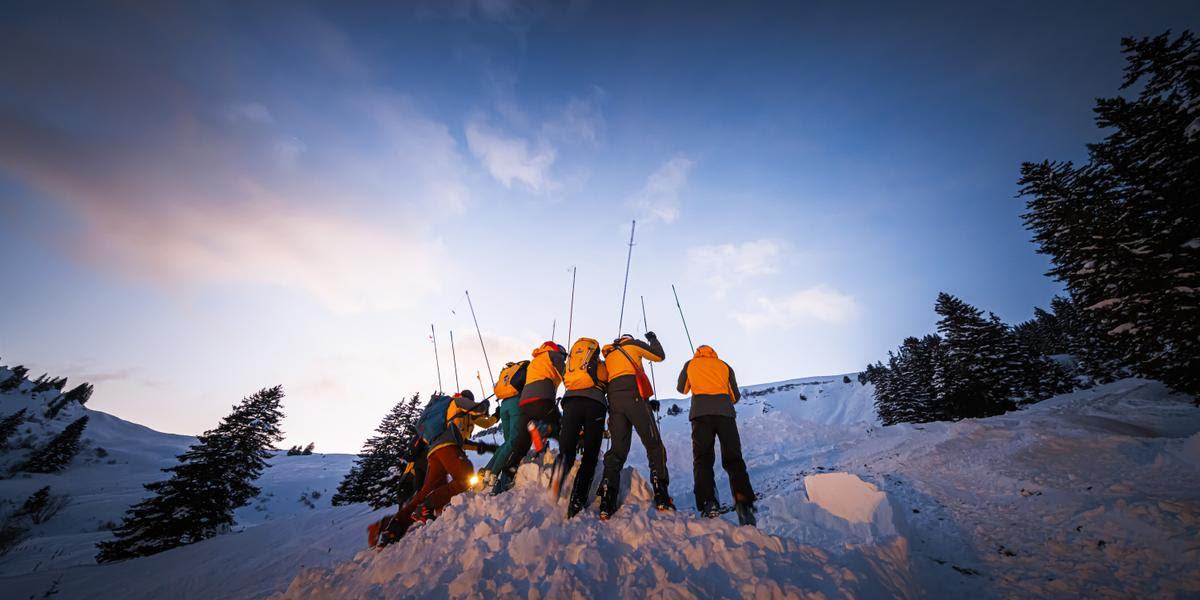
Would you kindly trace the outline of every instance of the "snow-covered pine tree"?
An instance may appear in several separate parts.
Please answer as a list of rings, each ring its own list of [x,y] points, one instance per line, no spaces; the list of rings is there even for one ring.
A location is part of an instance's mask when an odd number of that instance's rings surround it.
[[[301,452],[301,455],[312,455],[315,449],[315,442],[311,442],[306,446],[305,446]]]
[[[374,435],[366,441],[355,463],[339,485],[330,503],[340,505],[361,502],[369,503],[374,509],[397,504],[400,495],[399,480],[404,468],[404,457],[415,441],[415,425],[421,409],[420,393],[397,403],[382,420]]]
[[[35,451],[24,463],[17,467],[16,471],[36,473],[54,473],[60,471],[68,465],[78,452],[81,435],[86,427],[89,417],[85,415],[77,419],[71,423],[45,446],[39,450]]]
[[[85,405],[92,395],[94,391],[94,385],[85,382],[77,386],[64,394],[65,401],[76,403],[80,405]]]
[[[23,408],[18,411],[0,420],[0,449],[6,448],[9,439],[18,428],[27,418],[27,409]]]
[[[9,377],[0,382],[0,393],[13,391],[18,388],[25,379],[28,373],[28,369],[22,365],[18,365],[10,369]]]
[[[939,402],[940,396],[934,384],[944,360],[944,345],[939,335],[928,335],[921,339],[910,337],[904,340],[896,352],[889,352],[887,365],[880,363],[868,366],[860,379],[875,386],[876,410],[883,424],[888,425],[904,422],[925,422],[953,418]]]
[[[950,419],[975,418],[1001,414],[1016,407],[1012,399],[1020,366],[1013,337],[1006,326],[994,315],[984,319],[982,311],[947,293],[940,293],[934,309],[940,317],[937,327],[944,340],[945,346],[944,362],[934,384],[939,394],[938,403]]]
[[[1121,40],[1128,60],[1122,89],[1143,85],[1135,100],[1119,97],[1098,99],[1095,109],[1097,126],[1113,131],[1099,143],[1089,145],[1089,162],[1081,166],[1058,162],[1027,163],[1022,166],[1022,195],[1029,198],[1024,219],[1042,253],[1051,256],[1053,267],[1048,274],[1063,282],[1089,324],[1121,351],[1122,361],[1140,375],[1155,378],[1200,400],[1200,211],[1196,210],[1196,198],[1200,196],[1200,40],[1187,30],[1172,41],[1168,33],[1152,38]]]
[[[279,424],[283,416],[279,407],[284,396],[281,386],[262,390],[243,400],[216,428],[199,436],[199,442],[177,457],[180,464],[163,470],[171,474],[169,479],[144,485],[153,495],[130,508],[120,526],[114,530],[115,539],[98,543],[97,561],[101,563],[149,555],[212,537],[229,529],[234,524],[234,510],[246,504],[260,492],[253,484],[267,464],[273,445],[282,439]]]

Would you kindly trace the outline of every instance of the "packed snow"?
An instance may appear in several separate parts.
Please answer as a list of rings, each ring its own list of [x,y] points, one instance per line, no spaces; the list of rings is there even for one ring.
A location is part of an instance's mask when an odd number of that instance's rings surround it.
[[[659,513],[650,506],[644,455],[637,443],[631,454],[627,498],[611,522],[597,521],[594,508],[567,521],[564,502],[550,503],[539,468],[524,466],[518,487],[501,497],[466,494],[454,500],[441,518],[381,551],[364,550],[366,525],[386,513],[361,506],[331,507],[328,500],[354,457],[346,455],[276,456],[258,483],[264,493],[238,512],[234,532],[147,558],[96,566],[94,545],[144,491],[194,438],[163,434],[84,407],[70,407],[52,422],[31,423],[19,438],[34,447],[85,411],[91,418],[83,449],[68,470],[56,475],[17,475],[0,481],[0,498],[10,510],[43,485],[69,498],[67,505],[0,560],[0,582],[9,597],[239,598],[567,596],[768,597],[843,596],[957,597],[1068,596],[1189,596],[1200,592],[1200,409],[1154,382],[1132,379],[1060,396],[1013,413],[980,420],[881,427],[874,417],[870,388],[836,375],[749,387],[737,410],[746,462],[759,499],[759,529],[737,526],[732,512],[712,521],[699,518],[693,510],[691,445],[686,401],[664,399],[661,425],[678,513]],[[0,395],[0,416],[46,402],[19,391]],[[718,489],[728,503],[728,484],[718,464]],[[682,414],[664,414],[674,404]]]

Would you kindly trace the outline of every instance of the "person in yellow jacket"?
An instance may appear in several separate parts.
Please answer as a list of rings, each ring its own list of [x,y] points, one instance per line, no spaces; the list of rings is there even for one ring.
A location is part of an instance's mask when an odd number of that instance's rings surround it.
[[[680,372],[677,389],[682,394],[693,394],[689,416],[692,429],[693,461],[696,506],[702,515],[711,518],[719,516],[719,503],[714,480],[714,438],[720,439],[722,466],[728,475],[739,521],[743,525],[755,525],[754,493],[742,454],[734,404],[741,398],[733,368],[719,358],[712,346],[701,345]]]
[[[589,338],[580,338],[572,347],[564,382],[565,392],[562,400],[563,426],[559,439],[560,451],[552,485],[555,500],[560,496],[562,485],[575,463],[577,450],[582,449],[582,457],[573,485],[568,505],[567,517],[572,518],[587,506],[591,486],[598,462],[608,408],[606,393],[608,374],[605,362],[600,359],[600,347],[596,340]]]
[[[524,387],[519,400],[520,415],[516,429],[517,436],[513,444],[506,466],[499,474],[492,495],[504,492],[512,486],[517,469],[533,443],[530,425],[536,421],[545,425],[544,438],[558,437],[560,416],[556,401],[558,388],[562,381],[562,375],[565,369],[566,349],[551,340],[542,344],[532,352],[532,358],[526,370]]]
[[[620,473],[626,461],[630,447],[632,430],[636,431],[647,453],[656,506],[660,510],[674,510],[674,503],[668,492],[669,478],[666,462],[666,454],[653,412],[650,399],[642,397],[637,382],[637,374],[642,371],[642,360],[661,363],[665,358],[663,347],[653,332],[646,332],[646,341],[638,340],[629,335],[623,335],[602,349],[609,380],[608,388],[610,448],[604,456],[604,473],[598,493],[601,499],[600,518],[605,521],[616,511],[620,485]]]
[[[467,490],[474,468],[464,450],[475,450],[481,453],[495,448],[485,444],[469,441],[476,427],[488,428],[498,420],[488,413],[489,401],[476,402],[471,390],[464,390],[452,397],[445,414],[446,427],[442,433],[428,442],[426,475],[422,487],[383,527],[385,530],[379,541],[385,545],[401,538],[415,521],[435,518],[453,497]]]

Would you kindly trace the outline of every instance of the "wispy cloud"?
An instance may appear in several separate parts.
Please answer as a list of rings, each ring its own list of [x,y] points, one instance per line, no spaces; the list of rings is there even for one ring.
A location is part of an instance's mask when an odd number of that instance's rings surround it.
[[[628,199],[628,205],[636,211],[638,219],[647,223],[657,222],[670,223],[678,218],[681,208],[680,195],[682,190],[687,183],[689,174],[694,162],[682,155],[677,155],[669,160],[648,177],[642,188]]]
[[[730,291],[743,285],[753,278],[773,274],[779,270],[779,261],[783,257],[786,247],[784,243],[776,240],[765,239],[751,241],[740,244],[726,244],[692,247],[687,252],[689,276],[709,286],[716,297],[723,298]]]
[[[768,327],[781,328],[789,328],[808,321],[817,321],[831,323],[846,322],[859,314],[858,304],[852,296],[842,293],[825,285],[819,285],[806,289],[797,291],[778,297],[770,297],[764,294],[755,294],[750,301],[750,307],[743,311],[735,311],[732,316],[747,329],[756,330]]]
[[[518,182],[534,193],[540,193],[554,189],[557,185],[551,177],[550,170],[557,157],[557,150],[547,143],[529,140],[518,136],[505,135],[491,128],[481,121],[475,120],[467,124],[466,133],[468,147],[494,178],[510,189]]]
[[[230,82],[259,80],[255,77],[203,77],[221,68],[187,69],[187,64],[127,60],[119,40],[95,44],[102,56],[82,45],[46,50],[39,40],[54,37],[54,20],[40,21],[42,29],[0,41],[0,72],[6,73],[3,88],[17,90],[0,112],[0,170],[61,203],[84,227],[72,241],[80,259],[93,266],[173,288],[232,283],[281,287],[305,293],[335,312],[403,307],[438,289],[445,265],[443,245],[431,233],[436,217],[464,212],[469,199],[462,156],[447,127],[422,113],[409,99],[368,79],[342,37],[307,15],[284,28],[300,40],[295,47],[312,53],[316,71],[340,82],[318,97],[271,104],[272,89]],[[187,29],[171,37],[175,56],[194,56],[200,35]],[[39,57],[40,69],[7,69],[14,55]],[[89,64],[87,76],[67,77],[69,84],[39,73],[75,69]],[[81,95],[91,99],[67,119],[54,112]],[[175,26],[189,19],[164,14],[162,26]],[[233,61],[225,67],[234,73],[243,66]],[[180,79],[180,68],[197,76]]]

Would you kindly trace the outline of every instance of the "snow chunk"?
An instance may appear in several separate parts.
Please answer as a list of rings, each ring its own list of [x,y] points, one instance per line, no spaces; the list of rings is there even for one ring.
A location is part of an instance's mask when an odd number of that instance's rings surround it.
[[[798,493],[767,498],[763,503],[766,514],[763,527],[774,534],[797,538],[803,542],[828,547],[870,543],[898,535],[887,493],[849,473],[834,472],[807,476],[804,480],[807,498]]]

